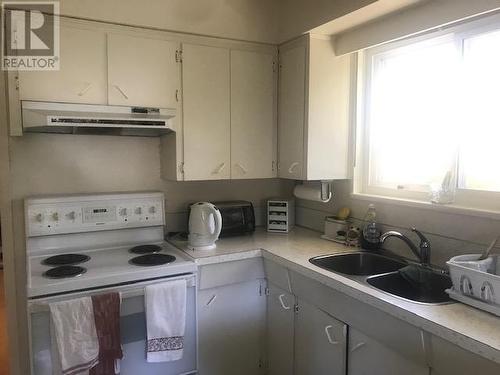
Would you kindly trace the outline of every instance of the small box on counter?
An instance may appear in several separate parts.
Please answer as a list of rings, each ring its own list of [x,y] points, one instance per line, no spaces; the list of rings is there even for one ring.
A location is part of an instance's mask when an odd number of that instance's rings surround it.
[[[267,232],[273,232],[288,233],[293,227],[295,223],[295,214],[294,199],[283,199],[277,198],[275,199],[271,199],[267,201]]]

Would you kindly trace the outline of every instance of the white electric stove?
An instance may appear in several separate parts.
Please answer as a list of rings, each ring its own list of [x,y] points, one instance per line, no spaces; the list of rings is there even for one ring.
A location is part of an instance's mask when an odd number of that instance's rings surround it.
[[[52,374],[50,319],[48,307],[51,302],[109,292],[119,292],[122,298],[121,315],[123,358],[121,362],[121,375],[142,373],[164,375],[196,372],[197,366],[196,301],[196,265],[189,256],[164,241],[164,197],[161,192],[146,193],[83,195],[31,198],[25,201],[26,242],[27,254],[27,288],[30,323],[32,374],[39,375]],[[184,356],[181,360],[162,364],[152,364],[145,361],[145,341],[144,288],[149,285],[180,278],[186,279],[187,291],[186,331]]]

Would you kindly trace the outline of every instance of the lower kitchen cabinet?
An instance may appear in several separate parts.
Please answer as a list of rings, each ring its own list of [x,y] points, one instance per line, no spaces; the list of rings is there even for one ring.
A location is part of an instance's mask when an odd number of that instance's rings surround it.
[[[347,325],[341,322],[314,306],[300,299],[299,298],[295,327],[295,375],[344,375],[346,370]]]
[[[472,374],[489,375],[496,375],[500,374],[500,364],[487,360],[486,359],[459,347],[456,345],[432,335],[430,345],[432,353],[431,357],[431,375],[468,375]]]
[[[375,340],[351,327],[349,329],[348,362],[348,375],[386,375],[390,374],[421,375],[428,375],[430,371],[428,367],[409,360]]]
[[[261,280],[242,282],[198,291],[199,369],[199,375],[257,375],[266,372],[263,365],[265,350],[264,341],[265,337],[266,315],[265,281]]]
[[[294,342],[295,296],[284,290],[270,283],[268,284],[267,309],[267,347],[268,375],[278,375],[293,374]]]

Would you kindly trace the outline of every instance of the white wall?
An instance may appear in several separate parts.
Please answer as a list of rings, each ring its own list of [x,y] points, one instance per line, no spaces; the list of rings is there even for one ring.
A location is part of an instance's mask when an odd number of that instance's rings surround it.
[[[372,3],[377,0],[213,0],[69,0],[60,1],[62,15],[123,24],[227,38],[272,43],[280,43],[298,36],[320,25]]]
[[[382,225],[384,230],[394,229],[407,234],[417,242],[417,238],[408,228],[415,227],[428,234],[432,247],[432,264],[444,265],[445,261],[455,255],[470,253],[481,252],[500,231],[500,221],[487,218],[440,212],[422,208],[408,207],[392,203],[381,203],[375,202],[378,216],[378,222]],[[323,231],[323,222],[325,215],[335,215],[340,207],[350,207],[354,222],[358,224],[363,219],[370,201],[361,200],[350,197],[351,185],[350,181],[335,181],[333,185],[335,195],[331,202],[327,203],[314,202],[301,200],[297,201],[297,221],[299,225],[305,226],[316,230]],[[411,257],[411,253],[400,241],[391,239],[387,244],[388,248],[396,251],[404,256]]]
[[[113,0],[62,0],[61,5],[61,14],[75,17],[140,26],[151,27],[166,30],[253,41],[272,42],[275,34],[277,25],[274,21],[274,1],[261,0]]]
[[[276,18],[279,26],[277,32],[276,39],[279,43],[289,40],[332,20],[339,18],[351,12],[375,2],[377,0],[338,0],[334,1],[330,0],[276,0],[279,10]]]

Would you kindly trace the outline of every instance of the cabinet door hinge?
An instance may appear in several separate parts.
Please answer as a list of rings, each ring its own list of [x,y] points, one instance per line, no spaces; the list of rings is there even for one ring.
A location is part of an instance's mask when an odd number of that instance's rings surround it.
[[[259,295],[262,296],[268,296],[269,294],[269,288],[264,285],[261,284],[259,290]]]
[[[182,63],[182,50],[176,50],[175,57],[176,62],[178,63]]]
[[[179,102],[179,89],[176,89],[175,94],[176,103],[177,102]]]
[[[184,162],[180,162],[182,163],[179,163],[179,172],[182,174],[184,174]]]
[[[276,65],[277,65],[275,61],[273,61],[272,66],[273,72],[276,72]]]
[[[280,163],[278,162],[277,161],[276,165],[278,172],[280,169]]]
[[[299,312],[299,305],[297,304],[295,304],[293,308],[294,308],[294,312],[297,313]]]

